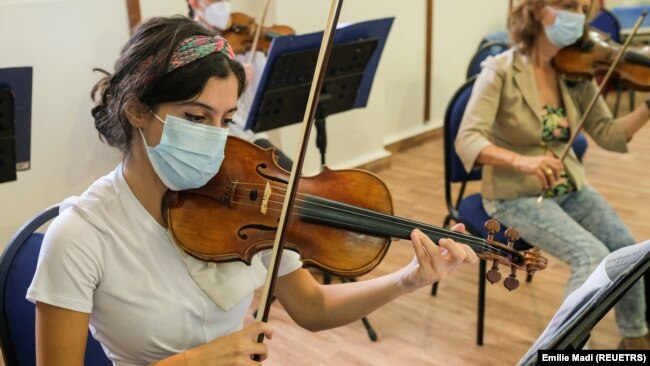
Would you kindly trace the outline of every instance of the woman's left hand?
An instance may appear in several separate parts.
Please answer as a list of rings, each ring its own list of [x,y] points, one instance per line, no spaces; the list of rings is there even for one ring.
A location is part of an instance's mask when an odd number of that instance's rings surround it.
[[[441,280],[454,270],[460,263],[476,263],[478,258],[474,251],[468,246],[464,244],[459,244],[450,239],[443,239],[439,240],[439,246],[434,244],[432,240],[420,231],[416,229],[411,234],[411,240],[416,254],[411,263],[402,269],[401,281],[403,286],[411,291]],[[451,229],[455,231],[465,233],[465,227],[461,224],[457,224]]]

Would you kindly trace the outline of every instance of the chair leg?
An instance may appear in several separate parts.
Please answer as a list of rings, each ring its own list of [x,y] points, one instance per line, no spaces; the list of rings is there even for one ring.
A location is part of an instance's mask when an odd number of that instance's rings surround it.
[[[361,320],[366,330],[369,337],[373,342],[377,341],[378,337],[376,332],[365,316]],[[350,282],[356,282],[356,278],[352,277],[351,278],[341,277],[341,282],[345,283]]]
[[[527,274],[526,281],[528,283],[532,282],[533,276],[532,274]]]
[[[486,273],[486,261],[481,258],[479,266],[479,286],[478,297],[477,320],[477,330],[476,341],[477,345],[481,346],[483,345],[484,329],[485,303],[485,295],[486,281],[485,277]]]
[[[432,285],[431,290],[431,296],[436,296],[438,287],[438,282],[434,282]]]
[[[444,228],[448,228],[451,222],[452,218],[452,216],[451,215],[447,215],[444,220],[443,222],[443,226]]]

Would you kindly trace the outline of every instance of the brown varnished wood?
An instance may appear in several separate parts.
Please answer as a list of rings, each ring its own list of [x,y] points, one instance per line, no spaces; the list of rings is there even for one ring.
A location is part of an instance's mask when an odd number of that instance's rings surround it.
[[[258,25],[253,17],[243,13],[236,12],[231,14],[231,27],[223,33],[223,37],[227,39],[236,54],[242,54],[251,50],[255,42],[255,37],[258,30]],[[294,29],[286,25],[273,25],[268,27],[263,26],[260,30],[256,46],[256,50],[264,53],[268,53],[271,44],[274,37],[296,34]]]
[[[426,6],[425,19],[426,26],[425,33],[425,75],[424,82],[425,86],[424,105],[424,114],[423,119],[425,123],[431,120],[431,93],[432,71],[433,34],[433,24],[434,4],[433,0],[426,0]]]
[[[273,150],[261,149],[248,142],[235,138],[229,138],[226,149],[227,163],[223,164],[218,175],[204,187],[188,192],[182,192],[170,202],[167,217],[170,230],[179,246],[195,257],[205,260],[218,262],[240,260],[249,263],[255,253],[272,247],[286,184],[272,181],[269,177],[287,182],[290,174],[275,164],[269,164],[273,159]],[[345,276],[357,276],[367,273],[379,263],[389,248],[390,238],[373,236],[305,222],[299,219],[301,200],[299,195],[296,202],[296,210],[290,221],[285,247],[300,253],[305,265],[318,267],[336,275]],[[392,214],[392,200],[387,187],[375,174],[360,170],[346,170],[334,171],[325,168],[318,176],[300,178],[298,194],[311,194],[333,199],[380,212]],[[266,215],[261,213],[260,204],[263,188],[269,181],[273,191]],[[250,184],[259,188],[256,201],[250,200]],[[228,187],[234,187],[234,194],[230,193]],[[270,229],[259,229],[260,225]]]
[[[135,27],[140,23],[141,17],[141,13],[139,0],[126,0],[127,10],[129,22],[129,27],[131,34]]]
[[[555,57],[553,62],[559,71],[572,78],[583,78],[604,75],[615,60],[617,54],[623,46],[611,40],[610,36],[596,29],[590,29],[585,39],[575,45],[561,49]],[[650,53],[648,47],[630,46],[626,52],[627,57],[622,58],[615,68],[612,78],[620,80],[633,89],[643,91],[650,91]],[[638,62],[632,62],[629,57],[633,54],[637,56]]]
[[[367,273],[377,266],[388,250],[391,236],[407,239],[411,230],[417,227],[434,240],[449,237],[471,244],[481,258],[498,261],[496,263],[533,273],[546,267],[548,261],[537,251],[524,254],[514,250],[511,243],[504,245],[490,238],[486,241],[435,226],[411,221],[404,222],[401,218],[392,215],[392,202],[390,192],[382,180],[370,172],[351,169],[335,171],[325,168],[317,176],[301,178],[292,216],[289,220],[285,248],[298,252],[304,264],[343,277],[359,276]],[[200,259],[213,262],[241,261],[250,264],[254,255],[273,246],[289,173],[275,164],[272,150],[265,150],[239,138],[229,138],[226,149],[226,158],[217,175],[203,187],[183,192],[167,192],[164,213],[172,235],[177,244],[187,252]],[[333,202],[316,202],[307,196],[327,199],[350,206],[332,208]],[[356,206],[367,210],[356,214]],[[309,219],[319,218],[318,223],[312,223]],[[310,207],[306,207],[306,199],[311,199]],[[378,219],[376,214],[389,214]]]

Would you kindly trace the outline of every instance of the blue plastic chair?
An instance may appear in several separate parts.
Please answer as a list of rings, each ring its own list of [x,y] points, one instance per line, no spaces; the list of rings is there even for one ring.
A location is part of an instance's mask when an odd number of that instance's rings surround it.
[[[0,259],[0,341],[6,366],[35,366],[36,362],[35,339],[35,305],[25,299],[27,290],[33,278],[44,234],[35,232],[40,227],[58,215],[59,206],[53,206],[40,213],[31,219],[18,230],[5,249]],[[89,332],[86,349],[85,360],[85,365],[91,366],[111,366],[112,362],[106,356],[99,342],[95,340]]]
[[[505,30],[499,30],[501,31],[496,31],[488,34],[482,38],[479,44],[479,50],[485,43],[492,42],[498,42],[506,44],[510,44],[510,40],[508,32]]]
[[[466,106],[471,94],[476,77],[472,77],[456,91],[447,107],[444,119],[443,133],[444,141],[445,187],[445,200],[448,212],[443,222],[443,227],[449,227],[452,221],[465,224],[467,230],[473,235],[484,238],[488,236],[484,226],[485,222],[491,218],[485,211],[482,204],[482,197],[479,192],[466,197],[464,195],[467,182],[481,180],[481,169],[477,168],[468,173],[465,170],[460,159],[456,153],[454,143]],[[480,259],[479,268],[479,282],[477,320],[477,331],[476,344],[483,345],[485,306],[486,262]],[[516,250],[523,250],[532,247],[521,238],[515,244]],[[461,185],[456,199],[452,198],[453,186]],[[495,235],[499,240],[503,238],[506,227],[502,226],[500,232]],[[437,291],[437,283],[433,284],[431,293],[435,296]],[[530,282],[530,276],[526,279]]]
[[[601,9],[597,15],[591,20],[590,25],[591,26],[604,32],[608,34],[615,43],[621,43],[621,27],[620,23],[616,17],[613,13],[606,9]]]
[[[482,44],[474,55],[470,61],[466,74],[466,79],[479,74],[481,70],[481,64],[487,57],[496,55],[505,51],[509,48],[508,44],[500,41],[490,41]]]

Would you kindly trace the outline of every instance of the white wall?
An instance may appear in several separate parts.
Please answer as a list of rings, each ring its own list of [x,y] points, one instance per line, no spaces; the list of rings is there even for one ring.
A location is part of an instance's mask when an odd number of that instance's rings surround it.
[[[101,67],[111,71],[119,50],[128,37],[126,6],[123,1],[108,0],[10,1],[3,0],[0,4],[0,67],[32,66],[34,70],[33,78],[31,170],[18,172],[17,181],[0,184],[0,248],[4,246],[15,230],[27,219],[40,210],[59,201],[69,195],[82,192],[94,178],[104,174],[114,167],[120,156],[99,142],[90,113],[91,106],[90,91],[98,77],[92,71],[92,67]]]
[[[465,77],[469,61],[478,47],[480,40],[487,34],[497,31],[505,30],[508,7],[508,0],[491,0],[435,1],[434,27],[434,34],[432,104],[432,111],[434,120],[439,120],[443,118],[446,106],[456,90],[461,84]]]
[[[0,184],[0,250],[23,221],[42,209],[70,195],[80,193],[99,176],[111,170],[120,159],[120,154],[100,143],[90,115],[91,103],[89,92],[98,77],[91,72],[92,67],[103,67],[110,71],[121,47],[129,36],[125,0],[0,0],[0,67],[34,66],[31,170],[18,173],[18,181]],[[432,100],[432,121],[426,126],[423,121],[424,87],[425,0],[390,1],[386,0],[346,0],[343,7],[341,22],[353,22],[391,16],[396,18],[380,63],[367,108],[328,117],[328,164],[335,167],[355,166],[387,155],[385,144],[440,126],[446,103],[455,90],[464,80],[466,66],[483,35],[504,28],[507,0],[481,0],[435,1]],[[327,0],[273,0],[271,4],[268,24],[288,24],[300,33],[323,30],[330,4]],[[140,0],[143,18],[187,13],[185,0]],[[296,149],[297,125],[270,134],[286,153],[293,154]],[[234,9],[255,16],[259,13],[261,0],[232,0]],[[316,149],[311,146],[305,168],[308,173],[318,170],[319,157]]]
[[[607,9],[611,9],[617,6],[625,6],[646,5],[650,5],[650,0],[606,0],[604,4]]]

